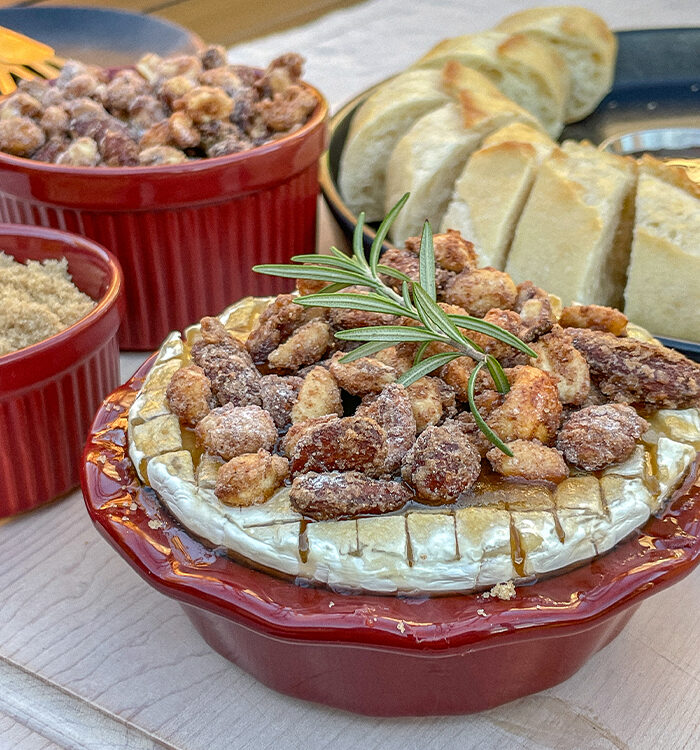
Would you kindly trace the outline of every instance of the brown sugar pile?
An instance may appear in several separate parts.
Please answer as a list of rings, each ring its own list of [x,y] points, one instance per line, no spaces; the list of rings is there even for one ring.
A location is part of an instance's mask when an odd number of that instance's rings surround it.
[[[34,344],[59,332],[85,316],[96,304],[91,298],[79,290],[71,280],[66,259],[57,260],[29,261],[25,264],[16,261],[12,257],[0,251],[0,356]]]

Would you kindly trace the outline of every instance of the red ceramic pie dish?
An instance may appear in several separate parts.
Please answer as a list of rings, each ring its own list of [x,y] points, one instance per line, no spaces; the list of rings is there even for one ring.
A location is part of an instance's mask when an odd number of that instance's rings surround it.
[[[320,93],[305,83],[320,102],[304,126],[290,135],[245,152],[173,165],[141,167],[76,167],[44,163],[0,153],[0,221],[55,227],[89,237],[112,251],[121,263],[126,281],[126,315],[120,334],[121,349],[154,350],[171,330],[179,330],[202,316],[216,314],[234,300],[250,294],[263,296],[289,290],[289,282],[249,271],[254,264],[287,262],[292,255],[313,250],[315,243],[319,159],[327,144],[328,106]]]
[[[642,600],[687,575],[700,562],[700,479],[686,482],[661,517],[653,517],[640,531],[607,554],[563,574],[518,587],[515,599],[504,601],[476,594],[426,598],[350,594],[300,585],[251,568],[201,543],[173,519],[151,489],[140,485],[127,451],[126,428],[128,410],[151,364],[152,358],[123,386],[115,391],[97,414],[85,450],[81,480],[88,512],[101,533],[144,579],[161,592],[179,601],[197,630],[213,648],[270,687],[290,695],[365,714],[387,716],[456,714],[480,711],[549,687],[567,679],[620,632]]]
[[[92,241],[60,231],[36,227],[0,224],[0,249],[19,261],[67,258],[69,272],[75,285],[98,303],[86,316],[62,331],[36,344],[0,357],[0,518],[28,510],[61,495],[77,485],[81,453],[90,423],[102,400],[119,383],[119,352],[117,339],[123,282],[119,263],[113,255]]]

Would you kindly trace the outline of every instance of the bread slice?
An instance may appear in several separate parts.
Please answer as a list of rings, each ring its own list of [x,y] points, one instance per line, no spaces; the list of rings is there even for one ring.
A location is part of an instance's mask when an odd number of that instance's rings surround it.
[[[449,204],[442,220],[440,231],[455,229],[473,242],[480,259],[480,265],[503,269],[515,227],[531,188],[538,166],[551,152],[556,145],[547,135],[527,124],[512,123],[486,137],[481,147],[472,154],[457,181]]]
[[[564,306],[574,302],[620,306],[623,288],[630,244],[614,243],[618,228],[626,223],[625,208],[630,202],[635,183],[636,165],[633,159],[599,151],[588,143],[566,142],[562,148],[556,148],[540,168],[517,227],[505,269],[517,282],[530,280],[562,298]]]
[[[572,122],[582,119],[595,109],[612,85],[617,51],[617,39],[601,17],[589,10],[575,6],[531,8],[513,14],[502,20],[494,29],[508,33],[520,33],[552,45],[566,61],[571,77],[571,86],[565,112],[565,122]]]
[[[340,192],[351,211],[356,215],[364,211],[369,222],[383,218],[386,167],[392,150],[398,140],[414,122],[429,112],[449,102],[451,97],[442,88],[442,79],[440,70],[412,70],[399,75],[379,86],[361,106],[353,117],[340,161],[339,184]]]
[[[636,201],[636,212],[631,255],[625,292],[625,312],[631,319],[658,335],[700,342],[700,186],[690,178],[683,168],[662,163],[647,155],[640,162]]]
[[[389,159],[386,176],[385,212],[389,210],[405,192],[410,192],[410,197],[392,227],[392,238],[395,244],[402,245],[407,237],[419,234],[426,219],[435,227],[439,226],[453,190],[454,182],[461,172],[468,157],[480,144],[484,136],[498,128],[515,121],[528,123],[536,128],[540,126],[533,116],[506,97],[478,72],[451,61],[443,71],[443,79],[446,89],[456,94],[457,100],[429,113],[418,120],[397,143]]]
[[[542,124],[552,137],[557,137],[561,131],[567,99],[569,94],[569,77],[568,66],[553,46],[524,35],[490,31],[448,39],[441,42],[420,59],[413,67],[420,68],[440,68],[451,59],[478,71],[489,78],[508,97],[533,114]]]

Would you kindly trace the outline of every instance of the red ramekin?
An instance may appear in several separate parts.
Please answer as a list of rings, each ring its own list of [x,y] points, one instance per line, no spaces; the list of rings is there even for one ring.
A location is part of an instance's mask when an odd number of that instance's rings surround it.
[[[146,350],[156,349],[170,330],[179,330],[206,315],[217,314],[234,300],[249,295],[269,295],[289,290],[290,281],[252,273],[253,264],[286,262],[294,254],[314,251],[315,243],[319,159],[327,144],[328,105],[319,92],[305,83],[320,102],[305,125],[293,134],[248,151],[176,165],[126,168],[66,166],[44,163],[0,153],[0,221],[46,226],[77,233],[95,240],[113,252],[121,262],[126,282],[126,314],[120,333],[120,348]]]
[[[119,383],[119,353],[117,337],[123,281],[119,263],[113,255],[92,241],[63,232],[45,228],[0,224],[0,249],[19,261],[67,258],[69,271],[76,286],[99,303],[90,313],[66,329],[36,344],[0,357],[0,518],[28,510],[61,495],[78,484],[80,458],[91,421],[102,400]]]

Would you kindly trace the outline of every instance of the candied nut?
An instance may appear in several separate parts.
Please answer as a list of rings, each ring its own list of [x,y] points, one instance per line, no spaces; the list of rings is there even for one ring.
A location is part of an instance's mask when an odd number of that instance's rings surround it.
[[[406,389],[416,423],[417,432],[421,433],[427,426],[439,424],[446,417],[452,416],[456,412],[455,391],[440,378],[426,376],[409,385]]]
[[[224,47],[220,45],[210,45],[198,53],[204,69],[208,70],[220,67],[226,65],[226,51]]]
[[[414,345],[410,344],[401,344],[381,350],[373,355],[374,358],[393,368],[398,376],[408,371],[413,366],[416,349]]]
[[[564,424],[557,437],[557,446],[569,463],[587,471],[594,471],[602,469],[611,464],[621,462],[630,456],[634,449],[636,441],[650,426],[632,407],[621,404],[607,404],[596,406],[588,406],[573,414]]]
[[[328,473],[312,472],[298,476],[293,481],[290,493],[290,502],[293,508],[300,513],[317,521],[358,516],[388,513],[402,508],[412,497],[410,490],[399,482],[372,479],[359,472],[352,471],[340,473],[335,471]]]
[[[49,136],[66,133],[68,131],[70,119],[66,110],[59,106],[53,105],[45,109],[41,117],[39,124]]]
[[[291,422],[291,412],[296,401],[303,382],[302,377],[290,376],[282,377],[275,375],[264,375],[259,382],[261,402],[262,408],[270,413],[278,429],[282,429]]]
[[[189,365],[176,371],[171,378],[166,391],[166,399],[171,410],[185,425],[194,426],[207,414],[215,403],[211,389],[211,385],[202,368],[196,365]]]
[[[309,90],[301,86],[291,85],[282,91],[274,93],[273,98],[262,100],[255,105],[256,109],[260,114],[264,122],[269,129],[276,132],[286,132],[303,124],[316,107],[317,103],[316,96]]]
[[[208,452],[218,455],[227,460],[245,453],[254,453],[260,450],[271,450],[277,438],[277,431],[272,416],[258,406],[251,405],[241,407],[227,404],[210,411],[196,426],[195,433],[198,443]]]
[[[174,76],[162,82],[158,88],[158,95],[162,102],[172,109],[174,102],[182,97],[198,85],[196,81],[189,77],[183,75],[181,76]]]
[[[109,129],[99,138],[98,145],[102,161],[107,166],[133,166],[139,164],[139,156],[137,144],[128,136],[125,133]]]
[[[625,335],[628,318],[620,311],[610,307],[590,304],[592,305],[573,305],[563,308],[560,317],[560,325],[564,327],[585,328],[601,331],[606,331],[618,336]]]
[[[455,423],[439,426],[428,426],[419,436],[411,449],[404,458],[402,464],[402,475],[404,480],[413,486],[419,499],[429,503],[446,503],[455,502],[462,493],[470,489],[480,474],[482,459],[464,431]]]
[[[168,114],[166,110],[160,101],[152,95],[141,95],[134,98],[130,104],[128,110],[129,123],[132,130],[138,133],[143,133],[158,123],[167,118]]]
[[[174,164],[182,163],[188,161],[187,155],[179,149],[169,146],[162,145],[160,146],[151,146],[140,151],[139,156],[139,164],[143,166],[152,166]]]
[[[365,357],[346,363],[340,361],[344,355],[341,351],[332,357],[329,368],[339,386],[352,395],[364,396],[369,393],[379,393],[388,384],[396,381],[396,372],[392,367],[372,357]]]
[[[568,476],[569,472],[561,452],[554,448],[544,446],[539,440],[523,440],[519,439],[506,444],[514,456],[509,456],[496,447],[491,448],[486,455],[494,470],[501,475],[535,481],[541,480],[556,483],[563,481]]]
[[[342,416],[343,412],[340,389],[332,374],[325,367],[317,366],[305,375],[296,401],[291,410],[292,423],[296,423],[330,414]]]
[[[496,308],[506,310],[514,307],[517,297],[517,287],[509,275],[492,267],[487,267],[461,272],[449,283],[445,290],[445,299],[448,303],[460,306],[466,310],[468,314],[477,317],[484,317],[489,310]]]
[[[44,108],[40,100],[26,92],[20,91],[13,96],[8,98],[0,104],[0,120],[8,119],[12,117],[25,117],[36,118],[42,116]]]
[[[559,427],[562,411],[562,406],[559,400],[556,386],[549,374],[530,366],[520,366],[505,370],[511,389],[504,397],[502,404],[496,406],[486,418],[486,422],[503,441],[509,442],[520,438],[526,440],[537,439],[544,444],[551,443]]]
[[[169,129],[172,140],[176,146],[182,149],[196,147],[202,138],[199,132],[195,127],[189,116],[184,112],[179,111],[173,113],[168,120]]]
[[[493,448],[493,444],[485,434],[480,429],[472,413],[465,411],[460,413],[452,420],[447,422],[456,423],[464,432],[481,457],[485,457],[489,450]]]
[[[97,144],[92,138],[86,137],[81,137],[71,142],[61,154],[56,159],[56,164],[65,164],[75,166],[93,166],[97,165],[100,159],[99,149]]]
[[[291,471],[293,475],[314,471],[363,471],[369,476],[380,476],[383,472],[384,463],[387,455],[387,433],[374,419],[366,417],[345,417],[312,427],[304,432],[295,445],[291,458]]]
[[[296,370],[305,365],[313,364],[322,358],[331,343],[332,336],[330,326],[323,320],[316,317],[295,330],[290,337],[268,355],[268,363],[277,370]]]
[[[331,308],[328,312],[330,322],[335,330],[344,329],[350,329],[360,327],[386,325],[396,324],[397,319],[394,315],[342,308]],[[355,286],[344,289],[343,292],[358,294],[366,294],[370,292],[366,287]]]
[[[528,355],[497,339],[478,332],[468,332],[469,338],[482,347],[486,353],[491,354],[506,368],[528,363]],[[519,314],[514,311],[495,308],[487,312],[482,320],[496,325],[522,339],[524,328]]]
[[[100,121],[112,117],[101,104],[89,98],[79,98],[64,103],[65,108],[72,119],[83,117],[90,117],[95,120]]]
[[[134,99],[138,96],[148,93],[148,88],[146,80],[136,71],[129,69],[125,69],[117,72],[109,83],[106,85],[103,98],[103,103],[105,107],[111,110],[126,113]]]
[[[173,109],[178,110],[184,110],[194,123],[200,123],[225,119],[233,112],[234,102],[224,91],[210,86],[196,86],[173,102]]]
[[[289,472],[288,460],[260,449],[257,453],[246,453],[232,458],[220,468],[217,475],[214,493],[221,502],[234,506],[249,506],[266,502],[283,483]]]
[[[447,232],[433,235],[434,255],[437,264],[446,270],[458,273],[467,270],[474,270],[478,265],[478,258],[473,243],[465,240],[458,230],[448,229]],[[406,248],[418,256],[420,251],[420,237],[408,237],[405,243]]]
[[[54,163],[67,147],[71,140],[64,136],[52,136],[32,155],[32,159],[50,163]]]
[[[317,426],[326,424],[332,421],[340,419],[336,414],[329,414],[324,416],[314,417],[293,423],[281,441],[281,450],[289,457],[291,457],[300,438],[310,430],[315,429]]]
[[[296,288],[300,295],[306,295],[318,293],[327,286],[328,286],[329,282],[310,279],[296,279],[295,282]]]
[[[99,89],[101,90],[103,86],[102,82],[92,72],[86,72],[75,76],[62,87],[63,93],[66,98],[74,99],[94,96]]]
[[[589,365],[592,380],[602,393],[612,401],[646,404],[647,408],[687,408],[700,406],[700,365],[675,351],[659,345],[625,337],[618,337],[611,333],[587,329],[567,328],[567,332],[571,335],[574,346],[582,353]]]
[[[288,293],[277,296],[265,309],[258,318],[256,325],[250,333],[246,341],[245,346],[254,360],[261,363],[265,361],[270,353],[300,325],[304,318],[304,309],[299,305],[294,303],[294,297]]]
[[[517,285],[518,295],[514,309],[519,313],[524,329],[519,335],[522,340],[528,342],[533,341],[539,336],[551,330],[557,320],[550,297],[544,290],[529,281]]]
[[[381,263],[402,272],[413,281],[420,281],[420,265],[418,256],[409,250],[400,248],[388,248],[381,257]],[[437,292],[440,298],[449,283],[454,277],[454,273],[446,270],[440,266],[436,266],[435,273],[435,280]],[[400,292],[402,287],[402,281],[386,275],[381,275],[382,281],[396,291]]]
[[[536,359],[530,358],[530,364],[550,374],[556,384],[560,401],[564,404],[582,405],[587,398],[590,388],[590,377],[588,364],[583,356],[573,345],[571,338],[560,326],[556,325],[551,332],[540,338],[530,346],[538,355]]]
[[[144,132],[139,141],[139,147],[142,152],[156,146],[168,146],[171,137],[169,121],[163,121],[153,125]]]
[[[304,59],[297,53],[284,53],[271,61],[267,67],[263,75],[255,84],[258,89],[267,90],[273,93],[283,91],[289,86],[298,80],[301,75],[303,66]]]
[[[12,117],[5,119],[0,119],[0,150],[13,155],[26,157],[31,155],[46,142],[45,135],[39,126],[29,117]]]
[[[378,395],[367,402],[363,402],[356,411],[356,417],[369,417],[375,420],[386,432],[387,452],[384,468],[385,474],[392,474],[400,467],[403,457],[413,444],[416,438],[416,422],[413,412],[411,401],[405,387],[397,383],[390,383]]]

